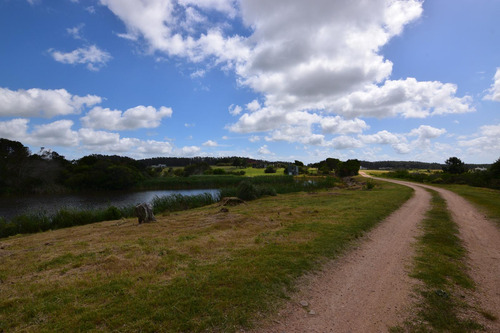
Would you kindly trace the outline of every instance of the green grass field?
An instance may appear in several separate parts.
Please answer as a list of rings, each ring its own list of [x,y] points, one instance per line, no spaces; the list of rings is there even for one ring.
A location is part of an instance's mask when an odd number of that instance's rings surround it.
[[[221,212],[217,205],[159,216],[156,223],[138,225],[135,219],[117,220],[24,236],[16,236],[0,240],[0,331],[47,332],[59,331],[192,332],[231,332],[243,327],[251,327],[253,322],[273,313],[294,288],[297,278],[317,268],[327,259],[334,258],[347,249],[349,245],[411,197],[412,189],[388,183],[377,183],[373,190],[332,190],[307,193],[303,192],[264,198],[229,208],[229,212]]]
[[[276,173],[267,174],[264,172],[266,168],[254,168],[250,167],[246,168],[242,168],[229,166],[217,167],[219,166],[212,166],[212,169],[219,169],[217,168],[223,169],[227,172],[239,171],[243,171],[245,172],[245,176],[250,177],[269,175],[284,175],[284,168],[278,168]]]

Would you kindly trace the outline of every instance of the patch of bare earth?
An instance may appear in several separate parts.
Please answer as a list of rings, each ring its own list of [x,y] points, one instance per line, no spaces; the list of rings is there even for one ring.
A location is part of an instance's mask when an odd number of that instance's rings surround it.
[[[404,321],[400,313],[411,305],[412,281],[407,270],[414,254],[413,243],[419,232],[418,225],[430,207],[430,194],[418,186],[410,185],[415,191],[415,195],[400,208],[370,232],[358,246],[343,257],[325,265],[322,271],[308,279],[306,286],[280,311],[273,321],[256,328],[256,332],[382,332]]]

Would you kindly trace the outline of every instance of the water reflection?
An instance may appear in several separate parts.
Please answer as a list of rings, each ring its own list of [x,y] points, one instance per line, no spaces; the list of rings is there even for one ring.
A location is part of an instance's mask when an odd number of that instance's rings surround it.
[[[28,213],[34,213],[40,211],[44,211],[48,213],[52,213],[62,208],[67,208],[86,209],[106,207],[112,205],[119,207],[137,204],[143,202],[151,202],[155,196],[165,196],[178,193],[184,195],[194,195],[204,193],[209,193],[213,195],[218,195],[219,191],[215,189],[204,189],[200,190],[162,190],[131,192],[109,192],[105,193],[101,192],[95,193],[52,195],[34,195],[18,197],[0,197],[0,216],[9,219],[17,215]]]

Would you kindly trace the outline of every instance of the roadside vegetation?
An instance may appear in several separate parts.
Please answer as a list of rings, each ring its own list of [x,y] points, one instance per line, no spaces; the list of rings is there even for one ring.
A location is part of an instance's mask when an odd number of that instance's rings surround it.
[[[372,190],[331,189],[327,191],[302,192],[261,198],[223,211],[216,205],[185,211],[157,215],[158,222],[138,225],[135,219],[126,219],[4,239],[0,240],[0,295],[0,331],[75,331],[94,330],[131,332],[140,331],[187,332],[231,332],[250,327],[265,314],[272,314],[294,288],[297,277],[318,268],[327,259],[334,258],[347,249],[350,244],[395,210],[411,196],[412,189],[398,185],[376,182]]]
[[[487,215],[489,219],[494,220],[500,227],[500,190],[485,188],[475,187],[464,185],[443,185],[439,187],[445,188],[454,192],[458,194],[469,201],[475,205]]]
[[[431,172],[430,170],[426,172],[419,171],[411,172],[409,170],[403,169],[388,172],[384,172],[380,174],[382,176],[413,181],[417,182],[435,184],[464,184],[477,187],[483,187],[495,189],[500,189],[500,158],[488,168],[490,169],[468,170],[463,162],[456,157],[450,157],[446,161],[442,171],[437,171]]]
[[[417,295],[417,310],[413,317],[401,327],[393,327],[390,332],[468,332],[481,330],[482,326],[474,319],[478,312],[487,318],[492,319],[490,315],[475,308],[470,296],[475,287],[473,282],[468,273],[469,269],[466,264],[467,253],[458,235],[458,227],[452,220],[444,200],[436,192],[432,191],[432,206],[423,223],[423,234],[418,238],[417,253],[413,266],[411,276],[419,280],[423,283],[416,288]]]

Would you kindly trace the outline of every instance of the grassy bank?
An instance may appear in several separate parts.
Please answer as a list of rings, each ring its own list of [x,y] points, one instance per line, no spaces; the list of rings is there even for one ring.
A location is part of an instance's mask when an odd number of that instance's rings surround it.
[[[432,206],[423,223],[423,235],[418,239],[417,248],[417,255],[414,261],[414,266],[411,275],[423,282],[417,289],[418,298],[416,315],[406,322],[404,327],[392,328],[392,332],[468,332],[481,330],[482,326],[473,319],[476,315],[469,298],[470,291],[474,290],[474,284],[468,273],[468,268],[465,263],[466,257],[466,251],[458,235],[458,227],[452,220],[445,202],[437,193],[433,191]]]
[[[138,225],[135,220],[113,221],[0,240],[0,295],[0,331],[22,330],[27,332],[96,330],[130,332],[134,331],[191,332],[229,332],[249,326],[263,314],[273,310],[293,288],[296,278],[317,267],[325,258],[333,258],[343,251],[351,241],[361,236],[410,197],[411,189],[393,184],[382,183],[371,190],[334,190],[311,193],[304,192],[263,198],[235,207],[229,207],[229,212],[222,212],[214,205],[187,211],[159,215],[157,223]]]
[[[311,181],[307,179],[296,180],[290,176],[263,176],[251,178],[231,177],[229,178],[237,178],[238,182],[229,187],[221,188],[219,196],[213,196],[207,193],[188,196],[177,194],[155,198],[152,203],[153,211],[157,213],[180,211],[209,205],[219,201],[222,197],[237,196],[244,200],[253,200],[266,195],[272,195],[304,191],[313,191],[340,185],[338,179],[331,177],[318,177]],[[18,234],[34,233],[44,231],[82,225],[109,220],[116,220],[135,216],[135,205],[130,205],[118,208],[114,206],[97,209],[76,209],[64,208],[53,214],[42,211],[25,214],[17,216],[8,221],[0,216],[0,238],[6,237]],[[242,188],[242,183],[246,185]]]
[[[0,238],[21,234],[34,233],[89,224],[103,221],[116,220],[126,218],[135,217],[135,205],[126,206],[118,208],[114,206],[110,206],[106,208],[94,209],[78,209],[64,208],[52,214],[42,211],[19,215],[8,221],[0,217]],[[152,203],[154,213],[173,212],[200,207],[212,204],[219,201],[219,197],[207,193],[187,196],[177,194],[155,198]]]

